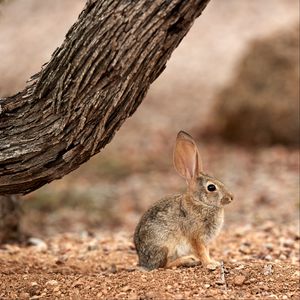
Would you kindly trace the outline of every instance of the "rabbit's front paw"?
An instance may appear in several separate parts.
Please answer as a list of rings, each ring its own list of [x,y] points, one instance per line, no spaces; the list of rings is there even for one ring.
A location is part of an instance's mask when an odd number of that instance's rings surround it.
[[[221,264],[217,261],[212,260],[211,262],[210,260],[210,262],[206,264],[206,268],[210,270],[216,270]]]
[[[182,266],[185,267],[194,267],[199,265],[200,263],[199,259],[198,261],[194,256],[187,256],[183,262],[182,261]]]

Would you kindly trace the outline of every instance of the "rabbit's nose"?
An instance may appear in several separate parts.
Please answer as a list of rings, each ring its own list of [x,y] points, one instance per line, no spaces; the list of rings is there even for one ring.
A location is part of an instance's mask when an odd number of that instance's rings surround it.
[[[221,202],[223,205],[231,203],[233,199],[233,195],[227,195],[229,196],[224,196],[221,201]]]

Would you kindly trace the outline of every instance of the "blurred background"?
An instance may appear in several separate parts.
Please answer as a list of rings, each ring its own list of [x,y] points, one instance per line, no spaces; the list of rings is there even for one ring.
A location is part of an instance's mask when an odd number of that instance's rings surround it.
[[[163,196],[184,191],[185,184],[172,167],[172,150],[177,132],[182,129],[193,135],[198,142],[206,172],[222,180],[235,195],[235,201],[226,208],[226,227],[255,226],[266,222],[278,226],[297,225],[299,216],[299,0],[212,0],[170,59],[164,72],[152,85],[146,98],[133,116],[123,126],[112,141],[104,150],[74,172],[24,197],[24,216],[23,225],[25,230],[36,236],[49,236],[61,231],[92,232],[100,228],[133,230],[141,214],[154,202]],[[0,96],[12,95],[25,87],[27,78],[40,70],[42,64],[48,61],[52,53],[63,40],[66,33],[84,6],[85,0],[54,0],[50,1],[28,0],[0,0]]]

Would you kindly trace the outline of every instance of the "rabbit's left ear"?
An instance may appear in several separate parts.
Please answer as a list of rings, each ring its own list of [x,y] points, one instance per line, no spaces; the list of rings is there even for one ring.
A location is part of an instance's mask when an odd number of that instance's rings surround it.
[[[186,179],[188,183],[195,179],[199,174],[202,170],[202,164],[200,155],[196,144],[192,137],[184,131],[180,131],[177,136],[176,141],[174,152],[174,157],[173,157],[175,169],[176,169],[178,173]]]

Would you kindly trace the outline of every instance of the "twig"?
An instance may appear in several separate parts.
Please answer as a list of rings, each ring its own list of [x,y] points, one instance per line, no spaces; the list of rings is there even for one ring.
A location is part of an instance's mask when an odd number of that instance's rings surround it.
[[[227,290],[227,284],[225,276],[224,264],[222,260],[221,262],[220,269],[220,278],[216,283],[224,286],[225,290]]]

